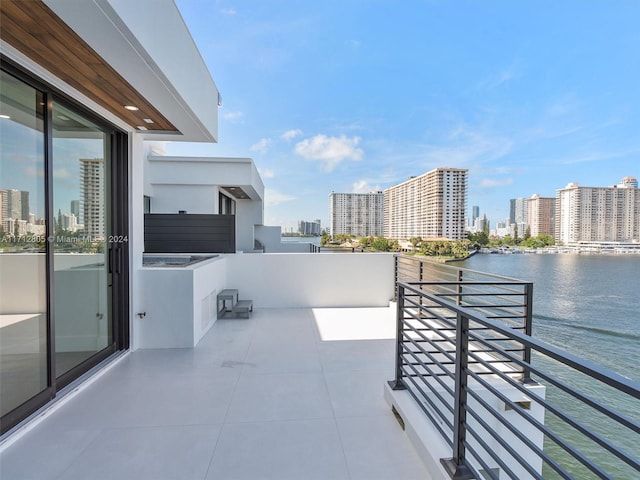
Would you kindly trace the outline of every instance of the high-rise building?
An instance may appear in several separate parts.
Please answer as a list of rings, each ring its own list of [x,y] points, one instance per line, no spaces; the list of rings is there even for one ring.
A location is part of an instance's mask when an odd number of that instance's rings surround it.
[[[78,229],[77,217],[72,213],[70,214],[64,214],[62,217],[62,228],[67,231],[76,232]]]
[[[104,159],[80,159],[80,179],[82,199],[81,206],[84,229],[86,235],[96,238],[104,238],[105,232],[105,226],[104,222],[105,214],[104,196],[105,186]]]
[[[465,218],[467,191],[467,176],[468,170],[453,168],[438,168],[421,175],[410,179],[384,191],[384,236],[400,240],[407,240],[412,237],[433,238],[447,238],[453,240],[461,240],[465,238]]]
[[[2,226],[4,221],[8,218],[7,215],[7,191],[2,189],[1,191],[0,189],[0,226]]]
[[[516,199],[510,199],[510,209],[509,220],[509,224],[514,224],[516,223],[515,219]]]
[[[7,190],[0,190],[0,215],[4,221],[9,218],[16,220],[23,220],[28,221],[29,217],[29,192],[15,189],[9,189]]]
[[[537,193],[527,200],[527,207],[528,217],[527,224],[530,230],[530,235],[533,237],[544,234],[554,236],[555,230],[555,210],[556,198],[552,197],[540,197]]]
[[[338,193],[332,192],[329,196],[329,215],[330,231],[331,235],[340,234],[345,234],[357,236],[382,236],[384,231],[384,200],[383,191],[368,193]]]
[[[619,187],[582,187],[575,183],[570,183],[565,188],[557,190],[556,205],[556,228],[555,235],[556,241],[566,244],[588,241],[627,241],[640,240],[640,190],[631,186]]]
[[[528,222],[528,212],[527,208],[528,204],[528,198],[517,198],[515,199],[511,199],[510,204],[511,207],[510,212],[510,222],[513,224],[520,224]]]
[[[311,222],[302,220],[298,221],[298,233],[302,235],[314,235],[319,236],[321,233],[321,220],[317,219]]]
[[[15,189],[2,189],[0,192],[0,225],[6,234],[16,234],[16,225],[19,225],[20,232],[23,224],[14,222],[20,221],[28,222],[30,218],[29,205],[29,192]]]
[[[70,203],[70,213],[76,216],[76,218],[80,218],[80,200],[72,200]]]
[[[627,176],[622,178],[621,183],[617,186],[625,187],[638,188],[638,179],[635,177]]]
[[[472,206],[471,217],[469,220],[469,225],[473,226],[475,224],[475,220],[480,217],[479,212],[480,214],[479,206]]]

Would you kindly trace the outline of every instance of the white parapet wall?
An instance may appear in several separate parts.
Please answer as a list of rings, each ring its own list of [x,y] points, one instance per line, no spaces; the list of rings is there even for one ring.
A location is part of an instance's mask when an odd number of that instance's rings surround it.
[[[227,288],[238,288],[240,298],[251,299],[256,307],[269,308],[359,307],[377,307],[388,306],[394,295],[394,255],[389,253],[360,253],[350,254],[328,253],[266,253],[264,254],[238,254],[226,256],[227,262]]]
[[[379,307],[387,307],[394,294],[394,254],[376,253],[339,254],[331,253],[297,253],[275,254],[248,253],[223,255],[185,267],[143,267],[137,269],[139,280],[139,299],[134,308],[133,328],[134,348],[187,348],[195,346],[217,319],[218,309],[217,294],[223,289],[237,289],[240,299],[252,300],[254,308]]]
[[[194,347],[217,319],[217,293],[225,288],[226,270],[226,258],[216,257],[211,259],[185,267],[143,267],[140,271],[140,303],[136,311],[133,330],[137,348],[183,348]]]

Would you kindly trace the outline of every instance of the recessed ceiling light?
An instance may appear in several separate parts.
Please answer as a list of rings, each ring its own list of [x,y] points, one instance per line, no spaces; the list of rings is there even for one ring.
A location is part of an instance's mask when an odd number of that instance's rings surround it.
[[[6,119],[10,119],[12,117],[8,116],[10,115],[0,114],[0,118]]]
[[[155,122],[152,119],[148,118],[144,118],[143,121],[148,124],[152,124]]]
[[[139,109],[138,107],[131,105],[125,105],[124,108],[131,111],[138,111]]]
[[[139,130],[145,131],[149,130],[144,126],[137,126],[136,128]]]

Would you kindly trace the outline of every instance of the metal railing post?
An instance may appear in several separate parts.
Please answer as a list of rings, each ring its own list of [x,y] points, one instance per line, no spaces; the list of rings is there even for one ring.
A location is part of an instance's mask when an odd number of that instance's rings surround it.
[[[394,293],[395,298],[393,299],[397,301],[397,287],[399,280],[399,271],[398,273],[399,265],[399,257],[398,255],[394,255],[394,284],[396,287]]]
[[[471,470],[466,463],[466,422],[467,392],[468,378],[467,371],[468,365],[469,319],[458,312],[456,324],[456,339],[455,378],[454,405],[453,458],[447,459],[441,459],[441,462],[451,476],[453,480],[466,480],[475,478]]]
[[[405,390],[406,386],[402,379],[403,332],[404,314],[404,288],[400,284],[396,284],[397,305],[396,314],[396,337],[395,380],[389,381],[388,383],[393,390]]]
[[[425,289],[424,285],[422,285],[422,283],[424,279],[424,262],[425,261],[419,260],[419,274],[420,290],[422,293]],[[423,304],[423,296],[421,295],[419,299],[419,303],[421,307]],[[421,309],[420,314],[422,314],[422,310]]]
[[[532,336],[532,323],[533,301],[533,283],[524,283],[525,308],[524,333],[529,336]],[[531,365],[531,347],[525,345],[523,355],[523,360],[527,365]],[[522,382],[525,383],[535,383],[530,379],[531,373],[529,368],[525,366],[524,368]]]

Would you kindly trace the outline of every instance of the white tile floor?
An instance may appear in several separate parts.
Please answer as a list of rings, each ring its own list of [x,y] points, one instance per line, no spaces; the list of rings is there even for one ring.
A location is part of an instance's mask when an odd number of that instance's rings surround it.
[[[0,459],[0,480],[39,480],[56,479],[251,480],[428,479],[426,470],[383,398],[383,383],[393,377],[394,333],[394,310],[384,309],[256,309],[250,319],[220,319],[195,349],[141,350],[132,353],[2,452]]]

